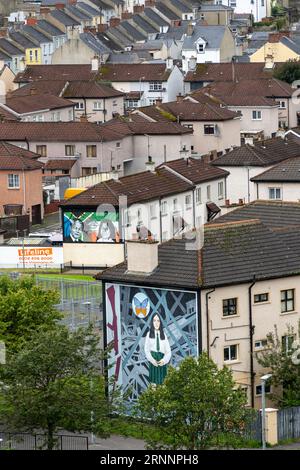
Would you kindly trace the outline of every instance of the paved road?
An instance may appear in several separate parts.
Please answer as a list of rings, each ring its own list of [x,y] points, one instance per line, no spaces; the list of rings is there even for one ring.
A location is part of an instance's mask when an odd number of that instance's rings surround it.
[[[90,442],[89,446],[89,450],[145,450],[145,442],[142,440],[131,438],[126,438],[119,436],[114,436],[104,439],[96,438],[94,445]]]
[[[44,219],[42,224],[38,225],[33,225],[31,228],[31,232],[46,232],[59,231],[61,228],[60,218],[59,217],[59,212],[51,214],[45,215]]]

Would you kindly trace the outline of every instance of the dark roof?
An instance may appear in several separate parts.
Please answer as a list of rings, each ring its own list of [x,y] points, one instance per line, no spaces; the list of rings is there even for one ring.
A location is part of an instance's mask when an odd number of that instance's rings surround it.
[[[152,8],[146,7],[144,10],[144,15],[150,19],[154,23],[160,26],[168,26],[169,24],[168,22],[163,19],[160,15],[155,12]]]
[[[114,88],[90,81],[79,81],[75,82],[71,82],[67,87],[63,94],[64,98],[106,98],[113,97],[122,96],[125,94],[115,89]]]
[[[136,27],[127,21],[122,21],[118,27],[117,25],[117,29],[122,32],[125,31],[125,33],[128,37],[133,39],[135,41],[143,41],[147,37],[147,33],[146,32],[142,33],[136,29]]]
[[[220,178],[229,176],[229,172],[213,166],[202,161],[192,158],[186,159],[180,159],[168,162],[159,166],[162,167],[169,168],[186,178],[194,184],[198,184],[203,182]]]
[[[51,11],[50,15],[62,24],[67,27],[72,26],[76,26],[80,25],[80,22],[72,18],[72,17],[65,13],[65,11],[59,10],[56,9],[56,10]]]
[[[37,24],[37,28],[39,28],[44,32],[48,34],[53,37],[61,36],[65,35],[65,33],[51,23],[45,20],[38,20]]]
[[[291,182],[300,183],[300,154],[298,157],[290,158],[283,161],[276,165],[272,168],[252,178],[251,177],[251,181],[260,182],[288,182],[293,183]]]
[[[191,71],[186,74],[185,81],[190,82],[205,82],[228,81],[232,81],[234,75],[235,80],[252,79],[268,79],[272,76],[274,69],[270,71],[265,69],[265,63],[235,63],[233,67],[232,62],[226,63],[215,63],[197,64],[196,71]],[[278,67],[279,63],[274,68]]]
[[[267,166],[278,163],[291,157],[296,157],[300,156],[300,142],[295,141],[292,139],[282,139],[280,136],[275,138],[266,140],[262,142],[258,142],[253,145],[248,144],[237,147],[213,161],[212,164],[223,167],[224,166]]]
[[[49,94],[39,95],[18,96],[6,99],[6,106],[15,112],[19,114],[24,114],[34,112],[41,110],[45,110],[58,109],[62,108],[75,106],[75,104],[68,100]]]
[[[19,48],[15,46],[12,42],[5,38],[0,38],[0,49],[4,49],[2,50],[7,54],[11,56],[24,56],[24,52]]]
[[[27,66],[25,70],[17,75],[15,79],[15,83],[27,83],[33,81],[39,80],[56,81],[56,80],[63,81],[70,81],[89,80],[96,76],[96,72],[92,72],[90,64],[81,64],[77,65],[73,64],[62,64],[58,65],[41,65]],[[1,46],[1,38],[0,40],[0,48]]]
[[[12,98],[13,97],[29,96],[33,93],[40,95],[50,94],[51,95],[60,96],[62,92],[66,85],[66,81],[62,80],[61,81],[57,80],[37,80],[29,83],[18,88],[11,93]]]
[[[9,34],[10,38],[16,43],[22,47],[26,49],[27,48],[38,48],[37,44],[26,36],[20,32],[16,31],[10,31]]]
[[[6,109],[0,106],[0,123],[2,122],[17,121],[18,119],[14,114],[10,112]]]
[[[109,281],[126,282],[131,282],[150,285],[189,288],[208,288],[236,284],[252,282],[254,277],[259,280],[278,278],[300,274],[300,204],[278,203],[273,204],[258,202],[243,207],[215,220],[215,223],[205,225],[204,246],[202,250],[190,249],[189,241],[183,239],[170,241],[159,246],[158,267],[150,274],[146,275],[127,272],[127,261],[96,275],[98,279]]]
[[[161,1],[160,2],[156,2],[155,7],[157,10],[170,20],[177,20],[181,18],[174,12],[174,11],[169,8]]]
[[[179,121],[221,121],[230,120],[239,117],[239,114],[217,105],[212,105],[208,103],[194,103],[188,100],[184,100],[182,101],[175,101],[147,107],[139,108],[140,111],[151,118],[160,121],[168,121],[172,120],[176,122],[179,118]]]
[[[32,26],[25,25],[22,30],[24,34],[26,34],[33,38],[34,39],[40,44],[46,43],[50,43],[54,40],[51,38],[50,38],[43,33],[39,31],[39,30]]]
[[[191,190],[193,185],[164,168],[159,168],[156,173],[148,171],[128,176],[122,177],[117,181],[111,180],[97,184],[84,192],[62,203],[62,206],[83,206],[81,205],[97,206],[102,203],[111,204],[117,206],[119,205],[119,196],[125,195],[130,205],[134,203],[155,199],[159,197],[165,197],[169,195]]]
[[[75,159],[52,159],[45,163],[44,169],[47,170],[69,170],[73,167],[77,160]]]
[[[101,80],[108,81],[116,82],[120,81],[122,82],[126,82],[130,81],[137,82],[143,77],[143,81],[167,81],[171,71],[166,69],[166,63],[156,63],[146,64],[142,63],[140,64],[106,64],[100,68],[97,78]]]
[[[38,155],[34,153],[21,148],[10,144],[5,142],[0,142],[0,170],[19,170],[26,171],[40,169],[44,166],[42,163],[37,161]]]

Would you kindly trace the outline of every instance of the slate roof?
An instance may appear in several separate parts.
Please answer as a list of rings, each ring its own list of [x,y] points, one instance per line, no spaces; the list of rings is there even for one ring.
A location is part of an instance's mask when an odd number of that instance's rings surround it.
[[[38,47],[36,42],[35,40],[31,40],[26,36],[20,32],[18,31],[10,31],[9,34],[9,36],[12,40],[23,48],[25,49],[30,48],[36,48]]]
[[[157,10],[163,14],[163,16],[167,17],[170,20],[177,20],[181,18],[172,10],[165,5],[164,2],[160,1],[158,2],[156,2],[155,7]]]
[[[45,20],[41,20],[43,19],[37,21],[37,25],[36,26],[41,29],[48,34],[53,37],[56,37],[65,35],[65,33],[51,23]]]
[[[118,31],[124,31],[125,29],[125,34],[130,38],[131,38],[136,41],[143,41],[147,37],[147,33],[142,33],[135,28],[135,26],[130,23],[128,22],[130,21],[122,21],[118,27],[116,28],[120,30]]]
[[[119,282],[133,282],[137,284],[171,287],[189,288],[194,289],[198,287],[208,288],[252,282],[254,277],[259,280],[278,278],[300,274],[300,238],[299,234],[300,222],[300,204],[281,203],[281,205],[258,202],[238,209],[224,216],[205,226],[204,246],[201,251],[190,249],[189,241],[184,239],[171,240],[158,246],[159,253],[158,266],[151,274],[146,275],[127,272],[127,261],[102,272],[95,277],[100,280]],[[283,224],[280,227],[271,223]]]
[[[96,36],[91,33],[87,32],[88,33],[84,33],[80,34],[80,38],[83,43],[85,44],[97,54],[110,54],[111,50],[109,47]]]
[[[19,48],[15,46],[12,42],[5,38],[0,38],[0,49],[1,49],[7,54],[11,56],[24,56],[24,52]]]
[[[159,26],[167,26],[170,24],[165,20],[151,8],[147,8],[147,6],[144,10],[144,15],[148,18],[153,22]]]
[[[24,25],[22,29],[23,33],[30,36],[31,37],[40,44],[53,42],[53,39],[47,36],[34,27],[32,26]]]
[[[55,9],[56,10],[52,10],[50,14],[51,16],[62,24],[67,27],[74,26],[79,26],[80,24],[81,23],[77,21],[67,14],[63,10],[59,10]]]
[[[148,33],[156,33],[160,30],[159,29],[157,26],[155,27],[151,24],[144,18],[141,15],[137,14],[135,15],[133,15],[132,19],[137,25],[141,27],[142,30]]]
[[[283,161],[276,165],[272,168],[252,178],[251,177],[251,181],[258,182],[275,182],[300,183],[300,154],[298,157],[290,158]]]
[[[186,36],[183,45],[183,50],[195,50],[195,43],[200,37],[204,39],[207,43],[206,48],[209,49],[219,49],[221,45],[224,35],[226,31],[226,26],[213,26],[195,25],[193,33],[191,36]]]
[[[278,163],[291,157],[296,157],[300,156],[300,143],[295,141],[292,139],[283,139],[280,137],[269,139],[262,142],[258,142],[253,145],[248,144],[237,147],[225,154],[212,161],[212,165],[222,166],[267,166]]]

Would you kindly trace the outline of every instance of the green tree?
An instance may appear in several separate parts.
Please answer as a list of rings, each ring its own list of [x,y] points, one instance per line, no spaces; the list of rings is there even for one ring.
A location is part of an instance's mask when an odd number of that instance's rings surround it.
[[[44,329],[53,326],[56,321],[61,318],[61,314],[56,310],[54,306],[59,300],[59,296],[58,292],[51,290],[45,290],[36,285],[33,277],[26,276],[14,281],[6,277],[0,277],[0,341],[4,341],[8,352],[20,349],[24,343],[28,340],[33,332],[42,325]]]
[[[33,432],[41,429],[47,432],[47,446],[49,450],[53,449],[55,442],[54,435],[60,428],[71,432],[80,431],[92,431],[94,423],[97,423],[97,432],[104,435],[108,428],[107,417],[114,409],[116,402],[113,396],[107,399],[105,392],[105,381],[100,372],[102,354],[99,348],[99,338],[90,328],[71,332],[64,326],[58,325],[49,330],[39,329],[21,350],[10,356],[6,365],[0,367],[0,418],[10,430],[20,430]]]
[[[275,68],[274,74],[274,78],[284,81],[290,84],[291,84],[295,81],[300,79],[300,61],[298,60],[289,60],[280,66]]]
[[[300,381],[299,346],[293,341],[296,337],[295,329],[291,326],[287,325],[286,333],[280,339],[276,326],[274,332],[270,332],[267,336],[267,348],[256,355],[258,361],[260,365],[269,370],[272,374],[271,382],[274,387],[274,391],[270,397],[276,402],[279,407],[300,406]],[[300,338],[300,321],[298,327],[298,338]]]
[[[149,420],[161,430],[160,435],[147,444],[152,448],[177,449],[204,449],[211,446],[228,445],[233,442],[233,437],[242,436],[247,421],[250,416],[250,412],[245,406],[247,401],[244,393],[241,389],[235,390],[231,371],[227,368],[218,370],[216,364],[203,353],[199,358],[188,357],[183,360],[178,368],[169,368],[167,376],[163,384],[156,387],[151,386],[141,395],[137,407],[139,416]]]

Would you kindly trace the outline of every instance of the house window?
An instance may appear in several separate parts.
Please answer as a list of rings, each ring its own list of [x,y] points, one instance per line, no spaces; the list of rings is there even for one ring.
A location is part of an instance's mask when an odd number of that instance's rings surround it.
[[[262,112],[259,110],[253,110],[252,113],[252,120],[261,120],[262,118]]]
[[[191,209],[192,205],[192,197],[191,195],[187,195],[186,197],[185,195],[185,205],[187,210],[190,209]]]
[[[162,215],[166,215],[168,210],[168,205],[167,201],[163,201],[161,204],[161,211]]]
[[[205,44],[199,44],[198,47],[198,52],[203,53],[205,48],[204,45]]]
[[[201,204],[201,188],[197,188],[196,191],[196,202],[197,204]]]
[[[269,298],[269,293],[264,293],[260,294],[255,294],[254,297],[254,303],[257,303],[268,302]]]
[[[156,218],[156,204],[150,204],[150,218],[152,219]]]
[[[60,121],[60,112],[52,112],[51,115],[51,121],[57,122]]]
[[[230,316],[237,315],[237,298],[232,298],[228,299],[224,299],[223,302],[223,316],[225,317]]]
[[[286,109],[286,102],[284,101],[279,101],[279,108],[282,109]]]
[[[84,103],[82,102],[77,102],[75,108],[75,109],[79,110],[83,110],[84,108]]]
[[[224,348],[224,362],[236,361],[238,358],[238,345],[236,344],[234,345],[228,346]]]
[[[95,167],[82,167],[82,176],[87,176],[92,174],[96,174],[97,172],[97,168]]]
[[[73,109],[70,109],[68,112],[68,117],[69,121],[73,121]]]
[[[155,104],[157,100],[157,98],[149,98],[149,105],[151,106],[155,105]]]
[[[149,83],[149,90],[152,91],[162,91],[162,82],[154,81]]]
[[[117,106],[118,102],[117,104],[117,100],[113,100],[113,107]]]
[[[211,199],[211,187],[209,184],[206,188],[207,192],[207,201],[210,201]]]
[[[133,99],[129,100],[127,100],[127,108],[134,108],[138,107],[139,103],[139,100]]]
[[[176,198],[174,199],[173,200],[173,210],[174,212],[178,211],[178,199]]]
[[[282,351],[287,354],[291,352],[292,351],[292,347],[295,339],[295,335],[286,335],[282,337]]]
[[[261,339],[263,340],[259,340],[255,341],[254,346],[254,347],[256,350],[260,350],[266,348],[268,343],[267,339]]]
[[[8,188],[11,189],[19,189],[20,187],[20,180],[19,175],[15,174],[8,174]]]
[[[215,133],[215,126],[213,125],[204,125],[204,135],[214,135]]]
[[[33,60],[33,50],[30,50],[29,53],[29,57],[31,63]]]
[[[287,289],[289,290],[285,290],[281,291],[281,313],[291,312],[294,311],[295,307],[295,290],[293,289]]]
[[[87,145],[86,148],[86,154],[87,158],[96,158],[97,156],[97,146],[95,145]]]
[[[131,220],[130,213],[129,209],[127,209],[124,214],[124,220],[125,226],[129,227],[131,224]]]
[[[94,110],[96,111],[101,110],[101,105],[102,105],[101,101],[96,101],[95,103],[94,101],[93,107],[94,105]]]
[[[37,145],[36,148],[36,153],[40,155],[42,157],[47,157],[47,146],[45,145]]]
[[[75,145],[65,145],[65,156],[74,156],[75,154]]]
[[[121,143],[119,142],[116,143],[116,148],[120,148],[121,147]]]
[[[269,188],[269,199],[272,200],[281,200],[281,188]]]
[[[221,199],[224,197],[224,184],[223,182],[219,182],[218,185],[218,198]]]
[[[256,392],[256,396],[261,396],[262,394],[262,385],[257,385],[255,388]],[[267,383],[265,385],[265,393],[267,394],[271,393],[271,385]]]
[[[236,8],[236,0],[231,0],[230,2],[230,6],[234,8],[235,6]]]

